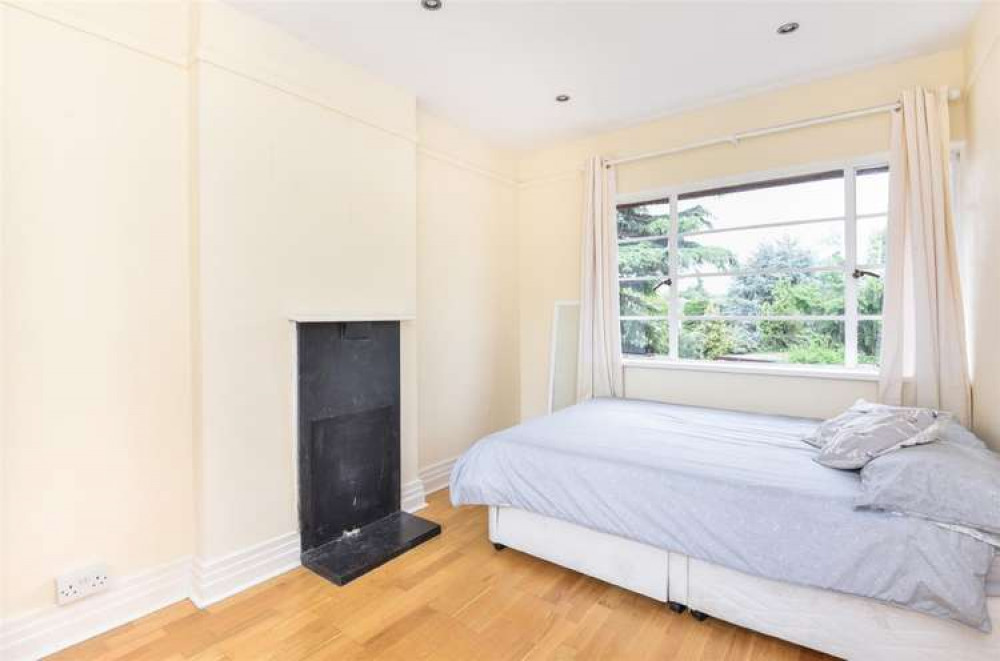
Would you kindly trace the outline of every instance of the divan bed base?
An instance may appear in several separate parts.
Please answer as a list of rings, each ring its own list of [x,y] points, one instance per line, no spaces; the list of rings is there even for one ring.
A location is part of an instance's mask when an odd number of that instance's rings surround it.
[[[489,511],[489,536],[494,545],[515,549],[666,603],[684,605],[691,609],[746,628],[853,661],[997,661],[1000,657],[1000,632],[983,634],[963,625],[851,595],[757,577],[613,535],[514,508],[490,506]],[[1000,597],[988,599],[990,618],[1000,624]]]

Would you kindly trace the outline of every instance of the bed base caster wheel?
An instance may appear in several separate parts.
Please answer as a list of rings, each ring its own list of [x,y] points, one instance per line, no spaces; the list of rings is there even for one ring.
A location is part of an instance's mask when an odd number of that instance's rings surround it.
[[[507,548],[505,545],[498,543],[493,543],[493,546],[496,551],[501,551]]]
[[[690,612],[691,616],[696,620],[700,622],[705,621],[709,616],[702,612],[692,609]]]
[[[669,601],[667,605],[672,612],[678,614],[682,614],[687,610],[687,606],[681,603],[677,602]]]

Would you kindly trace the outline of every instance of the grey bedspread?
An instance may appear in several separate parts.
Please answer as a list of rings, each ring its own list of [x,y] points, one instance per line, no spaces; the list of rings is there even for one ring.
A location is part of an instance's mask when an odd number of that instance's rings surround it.
[[[984,581],[993,558],[992,546],[916,518],[855,510],[852,503],[860,488],[858,473],[825,468],[812,461],[817,451],[799,440],[816,425],[817,421],[629,400],[598,399],[484,437],[458,460],[450,479],[452,503],[511,506],[635,540],[759,576],[873,598],[990,631]]]

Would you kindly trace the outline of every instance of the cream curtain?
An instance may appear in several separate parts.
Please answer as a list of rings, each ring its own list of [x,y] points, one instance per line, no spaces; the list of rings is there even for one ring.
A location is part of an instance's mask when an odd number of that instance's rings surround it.
[[[879,395],[883,402],[936,408],[954,413],[967,425],[971,414],[964,322],[951,201],[948,89],[933,91],[919,90],[903,92],[901,108],[892,115],[890,170],[890,209],[888,239],[888,267],[885,284],[882,360]]]
[[[616,190],[614,169],[607,167],[603,159],[596,157],[589,160],[586,168],[581,267],[582,272],[578,361],[577,370],[577,400],[581,401],[595,397],[622,397],[624,390],[618,303],[617,224],[615,205]]]

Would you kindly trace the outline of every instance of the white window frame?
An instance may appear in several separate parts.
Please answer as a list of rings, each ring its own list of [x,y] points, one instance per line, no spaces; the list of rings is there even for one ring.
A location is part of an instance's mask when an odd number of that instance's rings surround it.
[[[810,376],[878,380],[878,367],[857,365],[857,343],[859,322],[869,320],[882,321],[882,315],[859,315],[857,307],[858,280],[851,276],[856,268],[879,267],[884,265],[857,264],[857,222],[859,218],[878,217],[886,214],[857,215],[856,203],[856,171],[889,165],[889,153],[876,153],[868,156],[757,172],[617,195],[616,206],[670,199],[671,231],[667,236],[619,240],[619,244],[668,238],[668,276],[620,277],[618,281],[633,282],[670,278],[668,315],[620,315],[622,321],[666,320],[669,325],[669,355],[641,356],[625,353],[623,359],[626,366],[690,369],[694,370]],[[844,220],[844,262],[843,266],[845,307],[843,315],[801,315],[779,316],[701,315],[694,320],[809,321],[835,320],[845,322],[845,361],[843,365],[753,364],[681,359],[678,355],[681,323],[689,318],[682,318],[680,307],[680,282],[691,275],[679,275],[679,223],[678,200],[681,195],[730,186],[757,183],[837,170],[842,170],[845,196],[844,217],[805,219],[690,232],[685,235],[707,234],[767,227],[783,227]],[[699,274],[699,277],[730,277],[744,273],[765,273],[761,271],[738,270],[715,274]],[[825,266],[806,269],[812,271],[829,271],[837,269]]]

